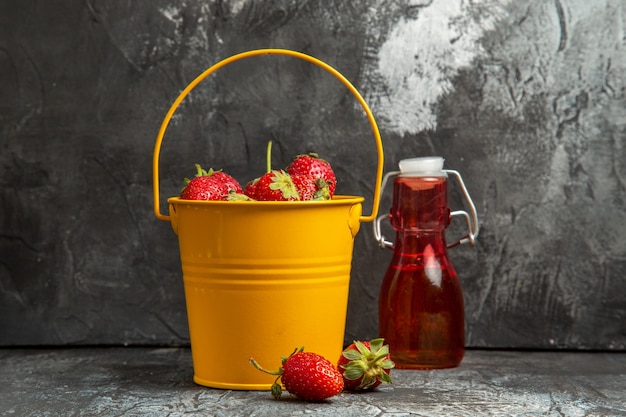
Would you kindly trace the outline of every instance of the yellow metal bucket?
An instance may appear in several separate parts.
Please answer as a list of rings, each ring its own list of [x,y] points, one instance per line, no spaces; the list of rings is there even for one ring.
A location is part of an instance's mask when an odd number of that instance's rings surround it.
[[[383,149],[377,125],[366,103],[352,84],[333,68],[315,58],[295,51],[279,49],[264,49],[245,52],[223,60],[206,70],[187,86],[172,105],[163,122],[156,141],[153,159],[154,212],[158,219],[169,221],[178,236],[187,308],[195,382],[210,387],[240,390],[269,390],[274,378],[253,368],[248,361],[251,356],[268,369],[278,369],[282,358],[298,347],[321,354],[334,362],[339,358],[343,345],[354,238],[362,222],[371,222],[377,215],[383,167]],[[362,215],[363,197],[339,195],[328,201],[278,202],[234,201],[192,201],[169,197],[169,216],[160,213],[159,159],[161,144],[170,119],[186,95],[199,83],[216,70],[239,59],[266,54],[287,55],[314,63],[337,77],[355,96],[367,114],[374,135],[378,158],[372,212],[369,216]]]

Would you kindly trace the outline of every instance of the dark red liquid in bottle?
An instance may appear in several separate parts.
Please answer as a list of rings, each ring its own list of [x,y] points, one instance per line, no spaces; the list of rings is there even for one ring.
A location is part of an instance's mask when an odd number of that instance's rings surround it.
[[[450,220],[450,212],[447,202],[447,177],[405,177],[399,176],[394,180],[394,194],[390,221],[396,232],[393,258],[384,278],[379,297],[379,332],[389,345],[392,359],[398,368],[431,369],[455,367],[460,363],[464,355],[464,307],[462,291],[457,275],[448,257],[444,231]]]

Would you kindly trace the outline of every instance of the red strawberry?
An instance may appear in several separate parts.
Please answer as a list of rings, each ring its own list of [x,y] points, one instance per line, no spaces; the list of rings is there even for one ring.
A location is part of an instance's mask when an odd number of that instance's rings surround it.
[[[328,185],[324,180],[320,179],[315,180],[308,176],[298,175],[292,175],[291,178],[295,186],[301,200],[304,201],[312,200],[317,201],[330,200],[330,193]]]
[[[256,368],[266,373],[278,376],[271,389],[272,395],[275,399],[279,399],[282,393],[282,389],[277,379],[281,379],[287,391],[299,398],[308,401],[320,401],[333,396],[337,395],[342,392],[344,384],[343,378],[335,366],[327,359],[317,354],[310,352],[303,352],[303,348],[294,351],[288,358],[282,358],[282,367],[277,371],[267,371],[263,369],[251,358],[250,363]]]
[[[338,368],[342,373],[344,381],[345,389],[354,391],[361,390],[372,390],[382,383],[391,383],[390,370],[395,366],[390,358],[388,345],[383,345],[385,339],[377,338],[370,341],[356,341],[344,350],[338,362]]]
[[[320,159],[316,153],[311,153],[307,155],[298,155],[287,168],[287,171],[291,176],[300,175],[308,176],[316,180],[320,178],[324,180],[328,185],[331,199],[334,194],[336,186],[336,177],[330,163],[322,159]]]
[[[300,198],[295,186],[289,174],[282,170],[273,170],[260,177],[254,186],[254,198],[258,201],[290,201],[299,200]]]
[[[196,164],[197,173],[194,179],[185,179],[186,186],[181,192],[181,198],[189,200],[226,200],[230,192],[241,193],[242,189],[239,183],[231,176],[221,171],[206,170],[202,169],[200,165]]]
[[[212,176],[216,180],[220,182],[229,192],[233,191],[240,193],[242,192],[242,188],[238,181],[228,174],[227,174],[222,171],[216,171],[209,170],[208,174]],[[212,174],[209,173],[212,171]]]
[[[260,178],[256,178],[248,183],[246,185],[244,188],[243,193],[249,197],[250,198],[256,200],[255,192],[256,188],[256,184],[257,184]]]

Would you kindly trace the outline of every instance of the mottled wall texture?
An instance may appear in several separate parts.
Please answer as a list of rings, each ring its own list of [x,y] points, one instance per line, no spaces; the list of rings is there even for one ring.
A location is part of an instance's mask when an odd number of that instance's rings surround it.
[[[429,155],[443,155],[447,167],[461,171],[479,212],[481,231],[477,245],[457,247],[449,253],[463,283],[468,347],[626,350],[626,5],[623,0],[374,0],[354,1],[156,0],[148,2],[7,0],[0,3],[0,345],[185,344],[189,342],[177,239],[169,223],[157,220],[152,211],[152,151],[160,123],[179,92],[202,71],[229,55],[256,48],[289,48],[318,57],[342,72],[361,91],[378,121],[385,146],[385,171],[395,170],[400,158]],[[334,164],[339,180],[338,193],[364,195],[364,212],[371,209],[376,154],[371,129],[358,103],[336,79],[312,64],[281,55],[239,61],[211,76],[190,95],[173,118],[162,149],[161,170],[163,200],[179,192],[184,177],[193,175],[193,163],[222,168],[245,183],[264,169],[266,140],[274,140],[274,165],[283,166],[297,153],[314,150]],[[346,340],[377,336],[377,293],[392,252],[378,248],[367,223],[355,240]],[[448,231],[450,240],[464,232],[456,220]],[[450,191],[452,208],[464,207],[459,193]],[[389,209],[389,196],[386,192],[382,212]]]

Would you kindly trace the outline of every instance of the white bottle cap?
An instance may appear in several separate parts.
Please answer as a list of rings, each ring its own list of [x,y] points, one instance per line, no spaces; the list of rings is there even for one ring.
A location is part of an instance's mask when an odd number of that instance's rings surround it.
[[[443,176],[447,175],[443,172],[444,158],[436,156],[432,156],[430,157],[419,157],[401,160],[399,164],[401,175],[408,176]]]

